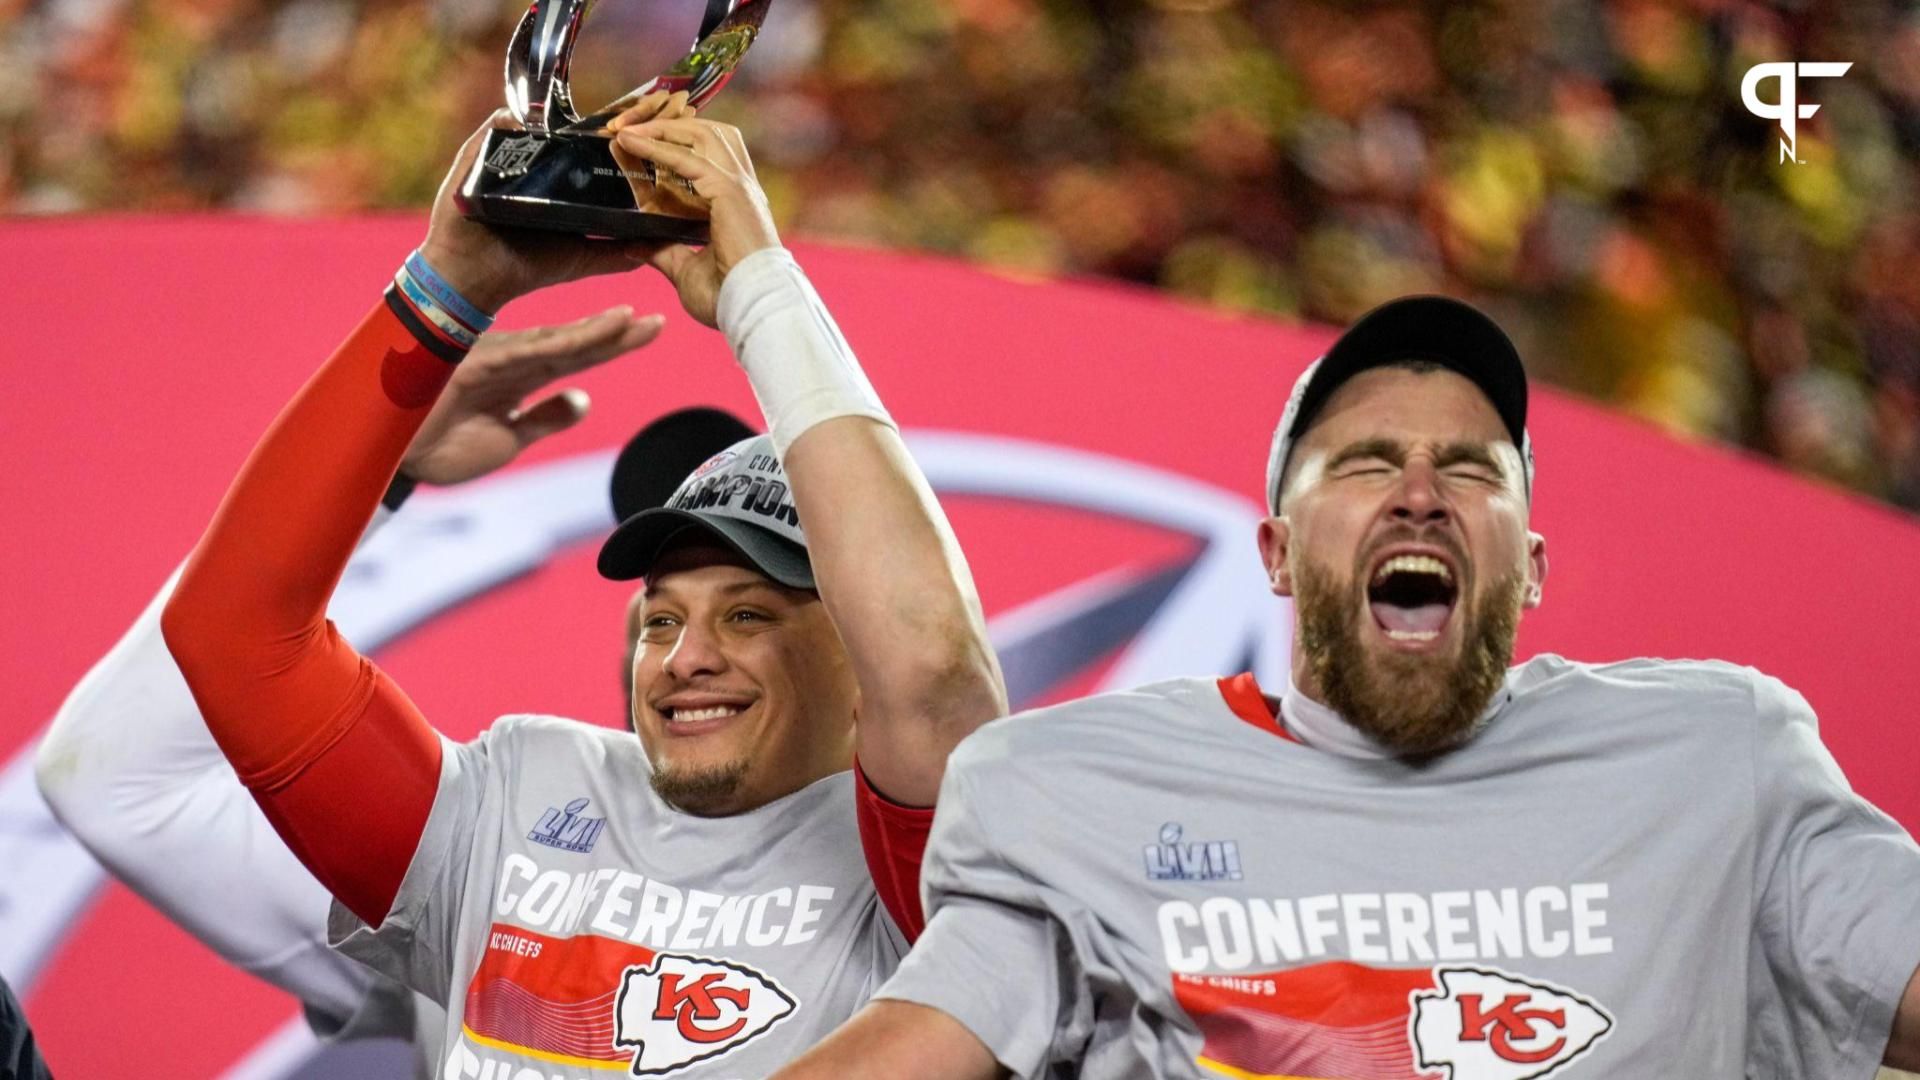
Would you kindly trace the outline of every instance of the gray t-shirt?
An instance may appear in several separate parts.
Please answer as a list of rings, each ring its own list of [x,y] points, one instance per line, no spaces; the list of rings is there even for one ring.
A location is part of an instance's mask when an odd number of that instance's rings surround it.
[[[1855,795],[1818,739],[1813,713],[1798,694],[1753,670],[1717,663],[1637,661],[1592,667],[1545,655],[1511,671],[1505,701],[1467,747],[1424,763],[1329,754],[1285,737],[1251,681],[1179,680],[1044,709],[987,725],[950,759],[922,878],[931,924],[881,996],[932,1005],[960,1020],[1017,1076],[1519,1080],[1536,1077],[1869,1078],[1882,1055],[1898,998],[1920,960],[1920,850],[1899,826]]]
[[[630,734],[550,717],[504,717],[472,743],[446,746],[435,805],[391,911],[376,932],[335,903],[329,928],[335,945],[354,958],[447,1006],[441,1077],[586,1077],[622,1073],[710,1078],[765,1076],[848,1018],[895,968],[907,944],[878,900],[859,846],[853,773],[838,773],[747,814],[706,819],[674,811],[653,794],[639,741]]]
[[[311,1031],[323,1043],[341,1044],[360,1040],[393,1039],[409,1043],[414,1066],[413,1075],[421,1080],[432,1077],[445,1034],[446,1018],[444,1009],[434,1000],[414,992],[388,977],[371,979],[353,1012],[344,1016],[329,1013],[310,1002],[302,1002],[303,1013]]]

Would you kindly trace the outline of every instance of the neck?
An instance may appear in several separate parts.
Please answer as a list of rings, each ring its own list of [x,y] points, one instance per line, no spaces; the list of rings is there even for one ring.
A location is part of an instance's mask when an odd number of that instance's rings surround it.
[[[1383,759],[1393,757],[1392,753],[1349,723],[1323,701],[1295,683],[1288,687],[1280,701],[1280,717],[1289,734],[1308,747],[1338,756],[1359,759]]]
[[[1329,704],[1324,691],[1313,678],[1303,657],[1295,650],[1291,663],[1292,680],[1280,699],[1280,722],[1294,738],[1308,747],[1338,756],[1356,759],[1387,759],[1401,756],[1356,727]],[[1481,712],[1476,731],[1484,727],[1511,697],[1511,691],[1503,684],[1493,695]]]
[[[1288,688],[1289,695],[1297,694],[1323,707],[1327,707],[1326,695],[1317,678],[1313,675],[1310,664],[1298,645],[1300,630],[1297,622],[1293,628],[1294,645],[1290,657],[1290,684]]]

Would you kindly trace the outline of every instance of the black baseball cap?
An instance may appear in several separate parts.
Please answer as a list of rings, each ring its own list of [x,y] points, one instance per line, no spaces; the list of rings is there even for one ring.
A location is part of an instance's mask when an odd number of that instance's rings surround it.
[[[1266,483],[1268,512],[1277,514],[1282,482],[1291,448],[1339,387],[1364,370],[1411,360],[1435,363],[1469,379],[1487,396],[1523,459],[1525,489],[1530,496],[1535,464],[1527,430],[1528,382],[1519,354],[1505,332],[1487,315],[1466,302],[1436,294],[1401,297],[1378,306],[1355,321],[1323,356],[1310,365],[1296,383],[1273,436]]]
[[[612,471],[610,494],[614,523],[621,523],[641,511],[663,506],[689,474],[720,451],[757,433],[748,423],[726,410],[710,406],[694,406],[667,413],[640,429],[621,449]]]
[[[664,502],[628,516],[602,546],[596,566],[603,577],[621,582],[645,577],[662,552],[691,533],[735,551],[772,580],[794,588],[816,589],[814,578],[795,504],[770,436],[756,433],[717,452],[693,469]]]

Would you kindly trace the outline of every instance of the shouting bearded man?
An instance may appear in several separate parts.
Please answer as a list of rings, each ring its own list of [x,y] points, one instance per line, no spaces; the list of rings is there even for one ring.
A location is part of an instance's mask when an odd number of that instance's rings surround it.
[[[1360,319],[1298,383],[1275,432],[1259,544],[1273,592],[1296,601],[1292,685],[1276,700],[1246,676],[1177,680],[1046,709],[987,725],[958,749],[947,770],[923,874],[931,921],[915,950],[870,1006],[780,1080],[913,1076],[925,1080],[1021,1076],[1522,1080],[1541,1077],[1856,1078],[1920,1061],[1920,852],[1899,826],[1855,795],[1820,742],[1807,702],[1773,678],[1725,663],[1639,660],[1592,666],[1545,654],[1509,670],[1520,613],[1541,603],[1546,543],[1528,528],[1533,482],[1524,370],[1510,341],[1487,317],[1457,301],[1422,296],[1393,302]]]

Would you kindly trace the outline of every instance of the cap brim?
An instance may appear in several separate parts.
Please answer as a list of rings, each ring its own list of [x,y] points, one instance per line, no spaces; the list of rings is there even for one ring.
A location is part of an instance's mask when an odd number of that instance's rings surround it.
[[[756,525],[736,519],[669,508],[654,508],[634,515],[621,524],[604,543],[596,560],[599,573],[609,580],[626,581],[645,577],[668,544],[685,531],[697,530],[741,556],[771,579],[789,587],[812,590],[817,589],[805,548]]]
[[[1517,447],[1524,444],[1528,401],[1527,376],[1517,351],[1504,331],[1485,314],[1463,302],[1444,296],[1417,296],[1398,299],[1379,306],[1356,321],[1328,351],[1299,405],[1290,437],[1301,435],[1335,391],[1351,377],[1367,369],[1406,360],[1422,360],[1436,363],[1473,381],[1489,399]]]

